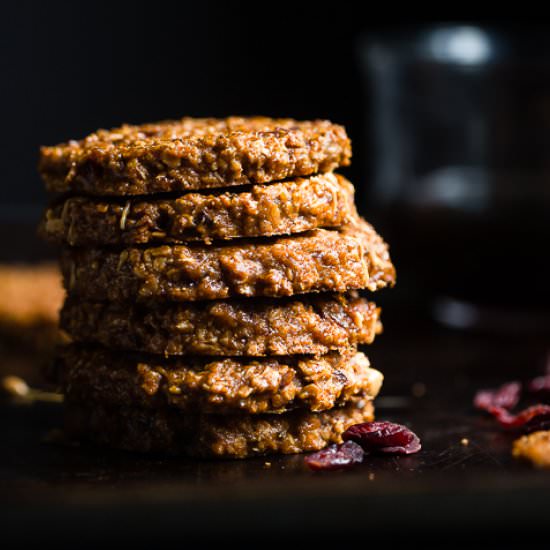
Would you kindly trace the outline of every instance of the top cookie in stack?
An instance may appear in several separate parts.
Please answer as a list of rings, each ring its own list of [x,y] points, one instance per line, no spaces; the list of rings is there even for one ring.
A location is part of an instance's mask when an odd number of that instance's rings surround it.
[[[291,119],[249,118],[231,117],[226,119],[201,119],[185,118],[180,121],[168,121],[138,126],[128,125],[107,131],[100,130],[79,141],[72,141],[55,147],[42,147],[39,169],[49,192],[71,191],[102,196],[120,196],[178,192],[265,183],[296,177],[329,172],[340,166],[350,165],[351,145],[344,128],[326,121],[300,122]]]
[[[350,163],[351,145],[343,128],[327,121],[299,122],[290,119],[234,118],[224,119],[187,119],[99,131],[79,141],[41,149],[40,171],[50,191],[64,193],[46,212],[41,231],[51,241],[65,245],[60,262],[69,296],[62,312],[62,326],[76,342],[60,357],[70,427],[81,435],[121,448],[239,457],[276,452],[312,451],[340,438],[342,431],[352,423],[373,417],[371,401],[380,389],[381,376],[355,346],[371,342],[381,326],[377,307],[354,293],[355,289],[377,289],[394,283],[395,272],[385,243],[355,211],[352,184],[332,170]]]

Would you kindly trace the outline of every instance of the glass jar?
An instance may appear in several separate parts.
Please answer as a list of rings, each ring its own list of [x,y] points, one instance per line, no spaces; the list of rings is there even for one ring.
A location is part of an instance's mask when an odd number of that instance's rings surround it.
[[[400,284],[404,280],[415,296],[429,304],[436,319],[455,327],[525,328],[550,329],[550,290],[550,256],[547,251],[550,234],[550,46],[546,34],[528,28],[517,31],[487,29],[475,26],[434,26],[420,29],[387,33],[362,38],[359,55],[369,98],[367,125],[369,144],[370,178],[366,206],[390,244],[397,264]]]

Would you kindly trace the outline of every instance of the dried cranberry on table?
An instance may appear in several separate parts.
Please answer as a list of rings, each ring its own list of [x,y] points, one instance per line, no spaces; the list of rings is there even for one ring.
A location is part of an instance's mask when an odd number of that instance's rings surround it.
[[[546,374],[546,375],[535,378],[529,382],[528,386],[528,390],[532,393],[546,393],[550,394],[550,374]]]
[[[504,429],[521,429],[528,432],[538,429],[543,429],[550,426],[550,405],[538,404],[529,407],[515,414],[509,411],[520,401],[522,386],[519,382],[511,382],[493,390],[481,390],[474,396],[474,406],[491,414]],[[550,374],[531,380],[527,387],[530,392],[537,393],[546,391],[546,383],[550,391]]]
[[[502,407],[492,407],[487,411],[494,416],[501,426],[507,429],[517,429],[522,428],[526,431],[531,431],[545,428],[550,425],[550,405],[537,404],[527,408],[514,415]]]
[[[474,406],[479,409],[484,410],[488,410],[492,407],[496,407],[506,409],[510,409],[516,406],[519,401],[521,395],[522,385],[518,382],[514,381],[503,385],[497,389],[492,389],[482,390],[477,393],[474,398]]]
[[[305,457],[304,462],[313,470],[323,470],[330,471],[349,468],[362,462],[364,457],[364,452],[361,446],[352,441],[348,441],[340,445],[334,444],[322,450]]]
[[[361,445],[365,452],[389,454],[412,454],[420,451],[421,447],[420,439],[413,432],[403,425],[382,421],[376,421],[353,425],[344,432],[342,436],[345,441],[353,441]]]

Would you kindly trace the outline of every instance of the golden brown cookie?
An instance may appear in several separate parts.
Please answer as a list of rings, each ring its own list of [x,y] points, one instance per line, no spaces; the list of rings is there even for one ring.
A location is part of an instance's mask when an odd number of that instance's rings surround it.
[[[153,408],[175,408],[190,413],[279,413],[298,408],[302,408],[317,412],[340,406],[360,395],[369,400],[374,399],[380,390],[383,378],[377,370],[371,368],[367,356],[352,349],[319,357],[299,356],[254,359],[208,358],[201,359],[186,357],[169,359],[153,355],[123,353],[102,348],[71,345],[60,351],[58,365],[62,388],[68,400],[85,405],[92,402],[108,405]]]
[[[278,297],[322,291],[337,292],[363,288],[374,290],[395,282],[395,270],[390,259],[387,245],[367,222],[359,219],[339,230],[319,229],[293,237],[282,237],[217,246],[167,245],[155,247],[134,247],[116,251],[101,249],[67,249],[62,252],[61,263],[65,287],[70,293],[92,301],[141,301],[145,302],[210,300],[227,298],[233,296],[263,296]]]
[[[99,130],[83,139],[41,149],[39,170],[50,192],[76,192],[95,195],[137,195],[168,192],[175,192],[269,182],[300,176],[307,176],[322,172],[327,172],[350,163],[351,145],[343,127],[327,121],[297,121],[290,119],[250,118],[233,117],[225,119],[197,119],[189,118],[137,126],[127,125],[109,130]]]
[[[47,210],[41,225],[41,234],[51,242],[76,246],[118,245],[219,240],[293,234],[319,228],[337,227],[348,223],[354,215],[353,186],[341,176],[329,173],[305,178],[299,178],[269,185],[256,185],[245,191],[231,191],[206,194],[190,193],[173,198],[109,200],[87,197],[71,197]]]
[[[381,331],[380,308],[353,293],[348,295],[315,295],[286,299],[236,299],[208,302],[172,303],[150,307],[120,303],[88,302],[73,297],[66,301],[61,314],[61,326],[75,341],[100,344],[112,349],[139,351],[164,355],[198,354],[202,355],[255,356],[305,354],[323,354],[333,350],[342,350],[358,344],[370,344]]]
[[[97,403],[77,404],[69,402],[66,406],[66,432],[68,436],[91,441],[101,445],[123,450],[147,453],[180,454],[204,457],[231,458],[243,458],[273,454],[290,454],[320,450],[330,443],[341,443],[341,434],[351,425],[374,420],[374,407],[370,401],[358,398],[344,407],[316,413],[298,410],[282,414],[248,415],[189,415],[176,411],[161,409],[154,410],[134,407],[108,407]]]
[[[0,303],[0,352],[2,359],[0,363],[0,377],[14,375],[20,377],[33,386],[43,386],[41,370],[52,358],[56,345],[60,343],[60,333],[58,329],[58,318],[64,295],[59,268],[50,262],[37,264],[4,264],[0,266],[0,288],[2,292]]]

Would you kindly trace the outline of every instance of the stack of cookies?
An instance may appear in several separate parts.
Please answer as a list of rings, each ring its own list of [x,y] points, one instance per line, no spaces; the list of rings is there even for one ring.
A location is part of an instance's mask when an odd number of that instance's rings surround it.
[[[41,231],[50,241],[62,244],[61,267],[68,296],[61,313],[61,325],[73,342],[59,352],[60,377],[66,401],[67,430],[73,435],[117,448],[201,456],[238,457],[317,450],[339,439],[348,426],[373,419],[373,403],[383,379],[356,345],[371,343],[381,328],[378,307],[357,293],[359,289],[375,290],[394,283],[395,273],[386,244],[355,211],[353,185],[332,170],[350,163],[351,145],[343,127],[325,121],[299,122],[288,119],[238,118],[190,119],[101,130],[83,139],[41,149],[40,171],[49,191],[61,194],[46,212]]]

